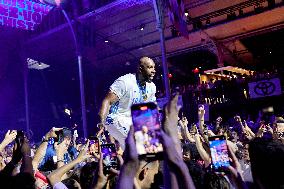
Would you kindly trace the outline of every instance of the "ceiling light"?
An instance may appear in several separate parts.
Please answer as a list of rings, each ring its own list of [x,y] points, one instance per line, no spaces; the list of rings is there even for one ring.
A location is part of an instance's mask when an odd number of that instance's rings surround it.
[[[103,42],[107,43],[110,41],[106,40]]]

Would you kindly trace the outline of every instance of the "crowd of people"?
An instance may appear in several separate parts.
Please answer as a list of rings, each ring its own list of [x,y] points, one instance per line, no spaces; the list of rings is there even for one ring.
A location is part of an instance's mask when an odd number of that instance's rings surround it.
[[[281,173],[284,167],[284,120],[281,116],[275,117],[271,111],[261,111],[259,118],[255,121],[236,115],[233,122],[224,122],[220,116],[210,124],[205,125],[205,118],[206,112],[203,105],[198,108],[198,123],[188,123],[187,118],[180,112],[179,94],[175,95],[164,107],[159,110],[156,105],[156,87],[152,80],[155,74],[155,63],[151,58],[141,57],[136,74],[127,74],[115,80],[103,101],[99,114],[100,118],[99,131],[95,133],[88,139],[81,139],[76,131],[68,128],[52,128],[43,136],[41,141],[38,145],[30,143],[24,132],[17,130],[8,130],[5,135],[0,145],[0,172],[1,188],[18,189],[45,189],[49,188],[60,189],[71,189],[75,188],[92,189],[116,188],[121,189],[162,189],[232,189],[244,189],[248,188],[259,189],[279,189],[284,188],[284,180]],[[138,104],[138,111],[152,107],[154,111],[149,111],[146,116],[141,118],[137,127],[133,126],[133,107]],[[154,125],[142,124],[148,120],[156,120]],[[136,130],[141,127],[141,131]]]
[[[0,145],[1,157],[0,171],[1,188],[87,188],[188,188],[267,188],[272,189],[283,188],[284,184],[282,176],[284,153],[284,119],[280,117],[275,118],[271,124],[267,122],[266,117],[261,118],[253,124],[249,124],[238,115],[234,117],[235,123],[231,125],[223,126],[221,117],[217,118],[214,125],[208,126],[204,125],[204,117],[206,113],[202,105],[198,110],[199,123],[195,124],[189,124],[186,117],[182,116],[179,119],[179,112],[177,104],[177,96],[165,107],[165,118],[162,123],[162,130],[160,136],[164,151],[164,159],[148,162],[138,159],[133,128],[131,127],[125,142],[125,149],[123,156],[118,143],[116,146],[118,151],[119,169],[111,169],[107,174],[104,170],[102,156],[98,150],[95,155],[89,153],[89,141],[79,142],[74,134],[68,128],[53,128],[44,136],[40,145],[36,146],[31,145],[23,133],[19,131],[7,131],[3,140]],[[230,161],[230,167],[224,167],[223,172],[217,172],[213,169],[208,138],[216,135],[222,135],[226,136]],[[107,143],[103,140],[105,131],[97,133],[101,143]],[[61,130],[62,136],[58,134]]]

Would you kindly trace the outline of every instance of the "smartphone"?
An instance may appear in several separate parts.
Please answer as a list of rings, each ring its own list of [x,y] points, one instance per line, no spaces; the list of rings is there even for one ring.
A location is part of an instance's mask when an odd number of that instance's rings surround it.
[[[230,165],[228,152],[228,148],[225,136],[223,135],[219,136],[216,136],[208,137],[211,156],[213,167],[214,170],[220,172],[218,171],[223,172],[222,169],[224,167],[229,167]]]
[[[17,130],[17,132],[16,139],[15,139],[18,143],[19,145],[23,145],[22,144],[24,140],[24,131],[20,130]]]
[[[101,151],[103,158],[103,170],[105,174],[109,174],[109,172],[110,168],[119,169],[118,159],[117,157],[117,153],[116,149],[115,144],[111,143],[107,144],[102,144],[101,147]]]
[[[142,104],[138,104],[132,105],[131,110],[132,118],[134,129],[134,133],[136,145],[136,147],[139,159],[143,159],[147,161],[157,160],[158,159],[162,159],[163,155],[163,147],[161,142],[160,141],[160,131],[161,127],[159,114],[156,103],[144,103]]]
[[[95,136],[90,136],[89,139],[89,153],[94,156],[94,154],[99,154],[99,139]]]
[[[74,137],[76,137],[77,139],[78,135],[78,131],[76,130],[75,129],[73,133]]]
[[[55,135],[56,133],[57,137],[53,139],[55,140],[53,141],[58,142],[58,144],[62,142],[64,137],[63,136],[63,128],[62,130],[56,131],[55,130]]]

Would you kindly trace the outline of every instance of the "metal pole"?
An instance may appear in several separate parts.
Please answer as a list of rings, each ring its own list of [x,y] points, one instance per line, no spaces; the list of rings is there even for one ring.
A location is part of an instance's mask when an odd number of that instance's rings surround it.
[[[26,127],[26,133],[28,138],[30,139],[31,135],[30,137],[30,128],[29,113],[29,109],[28,92],[28,65],[26,60],[22,58],[24,57],[22,56],[21,58],[23,62],[24,60],[24,75],[23,73],[24,79],[24,84],[25,106],[25,111]]]
[[[80,91],[81,103],[81,107],[83,126],[83,133],[85,138],[89,137],[88,136],[87,127],[86,110],[85,100],[84,83],[83,76],[82,59],[81,52],[79,48],[77,38],[75,34],[74,27],[73,29],[72,23],[68,16],[66,12],[62,7],[61,9],[67,21],[71,31],[75,46],[76,50],[78,65],[79,73]]]
[[[157,23],[157,29],[159,30],[160,36],[160,43],[162,60],[163,76],[163,80],[166,96],[167,100],[171,99],[170,98],[170,85],[168,75],[169,74],[168,70],[166,54],[166,48],[164,34],[164,5],[163,0],[153,0],[154,7]]]

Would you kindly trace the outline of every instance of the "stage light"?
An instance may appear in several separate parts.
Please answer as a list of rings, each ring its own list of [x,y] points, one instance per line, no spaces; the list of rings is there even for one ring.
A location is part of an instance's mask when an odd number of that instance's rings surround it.
[[[145,25],[140,25],[140,29],[142,32],[145,28]]]
[[[185,10],[185,13],[184,13],[186,17],[190,14],[189,13],[188,10]]]
[[[199,69],[197,68],[196,67],[193,71],[194,74],[198,74],[199,73]]]
[[[107,43],[110,41],[106,40],[103,42]]]
[[[170,73],[169,72],[168,76],[170,79],[174,76]]]

